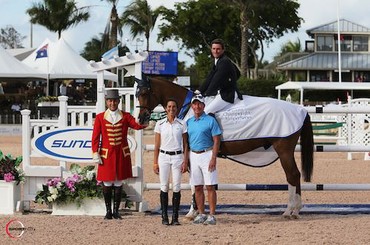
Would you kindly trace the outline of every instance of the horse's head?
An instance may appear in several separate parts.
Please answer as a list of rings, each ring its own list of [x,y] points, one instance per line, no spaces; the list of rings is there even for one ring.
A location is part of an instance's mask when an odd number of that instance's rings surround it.
[[[150,82],[149,78],[143,75],[142,80],[136,79],[134,80],[138,83],[135,96],[138,100],[140,105],[139,107],[140,109],[138,118],[140,124],[148,124],[150,119],[151,114],[153,110],[159,103],[158,99],[157,99],[153,93]]]

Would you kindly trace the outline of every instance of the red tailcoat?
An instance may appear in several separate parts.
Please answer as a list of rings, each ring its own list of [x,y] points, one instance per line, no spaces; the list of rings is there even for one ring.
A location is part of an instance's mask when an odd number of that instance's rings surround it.
[[[132,177],[132,169],[130,151],[127,140],[128,128],[139,129],[143,129],[144,127],[136,122],[134,117],[131,114],[121,111],[120,112],[121,119],[114,124],[110,120],[110,113],[108,110],[97,115],[95,120],[92,137],[92,149],[93,153],[99,153],[103,163],[98,165],[97,180],[102,181],[108,181],[123,180]]]

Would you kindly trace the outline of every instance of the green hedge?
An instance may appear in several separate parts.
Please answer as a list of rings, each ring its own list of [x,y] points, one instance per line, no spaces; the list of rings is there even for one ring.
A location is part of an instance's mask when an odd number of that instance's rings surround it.
[[[263,79],[253,80],[243,77],[241,77],[238,81],[238,87],[241,93],[247,95],[255,96],[268,97],[277,98],[277,91],[275,87],[283,83],[282,81],[273,80],[269,80]]]

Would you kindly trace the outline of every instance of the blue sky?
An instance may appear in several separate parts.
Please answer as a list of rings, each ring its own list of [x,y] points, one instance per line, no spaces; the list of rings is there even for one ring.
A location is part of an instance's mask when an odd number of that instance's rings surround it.
[[[295,41],[299,38],[304,48],[304,41],[309,39],[305,31],[311,28],[334,21],[337,19],[337,6],[339,2],[339,13],[340,17],[368,27],[370,27],[370,0],[297,0],[301,5],[299,10],[299,14],[304,20],[298,33],[289,33],[269,44],[265,44],[265,60],[271,61],[274,56],[278,53],[282,45],[290,40]],[[82,51],[85,43],[104,31],[110,11],[110,7],[105,1],[95,0],[76,0],[79,6],[91,6],[91,16],[88,22],[80,24],[63,33],[63,37],[78,53]],[[27,37],[23,43],[24,47],[30,47],[30,29],[29,16],[24,12],[35,2],[39,2],[39,0],[0,0],[1,11],[0,20],[0,28],[4,28],[8,25],[12,25],[18,32]],[[33,25],[33,46],[38,47],[48,37],[52,41],[57,39],[57,34],[49,32],[44,27],[37,25]],[[158,30],[155,26],[150,41],[150,46],[152,50],[164,50],[171,49],[174,51],[179,51],[179,45],[173,41],[168,41],[162,44],[156,42]],[[148,0],[149,4],[154,8],[163,5],[170,9],[174,4],[174,2],[185,1],[186,0]],[[135,49],[136,43],[130,35],[126,28],[123,32],[123,40],[131,50]],[[120,0],[118,7],[119,15],[123,12],[125,8],[132,0]],[[180,61],[186,61],[189,66],[193,59],[180,51],[179,58]],[[144,49],[146,46],[145,41],[139,48]],[[131,39],[127,43],[125,39]]]

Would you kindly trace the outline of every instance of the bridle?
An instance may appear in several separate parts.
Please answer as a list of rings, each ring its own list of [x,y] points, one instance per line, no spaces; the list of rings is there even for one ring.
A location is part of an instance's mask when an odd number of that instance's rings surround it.
[[[143,75],[143,79],[141,79],[135,78],[135,82],[138,84],[136,89],[135,96],[138,99],[140,95],[141,95],[148,91],[148,93],[150,93],[151,87],[149,79]],[[137,108],[144,109],[152,113],[152,111],[154,110],[147,106],[138,105]]]

